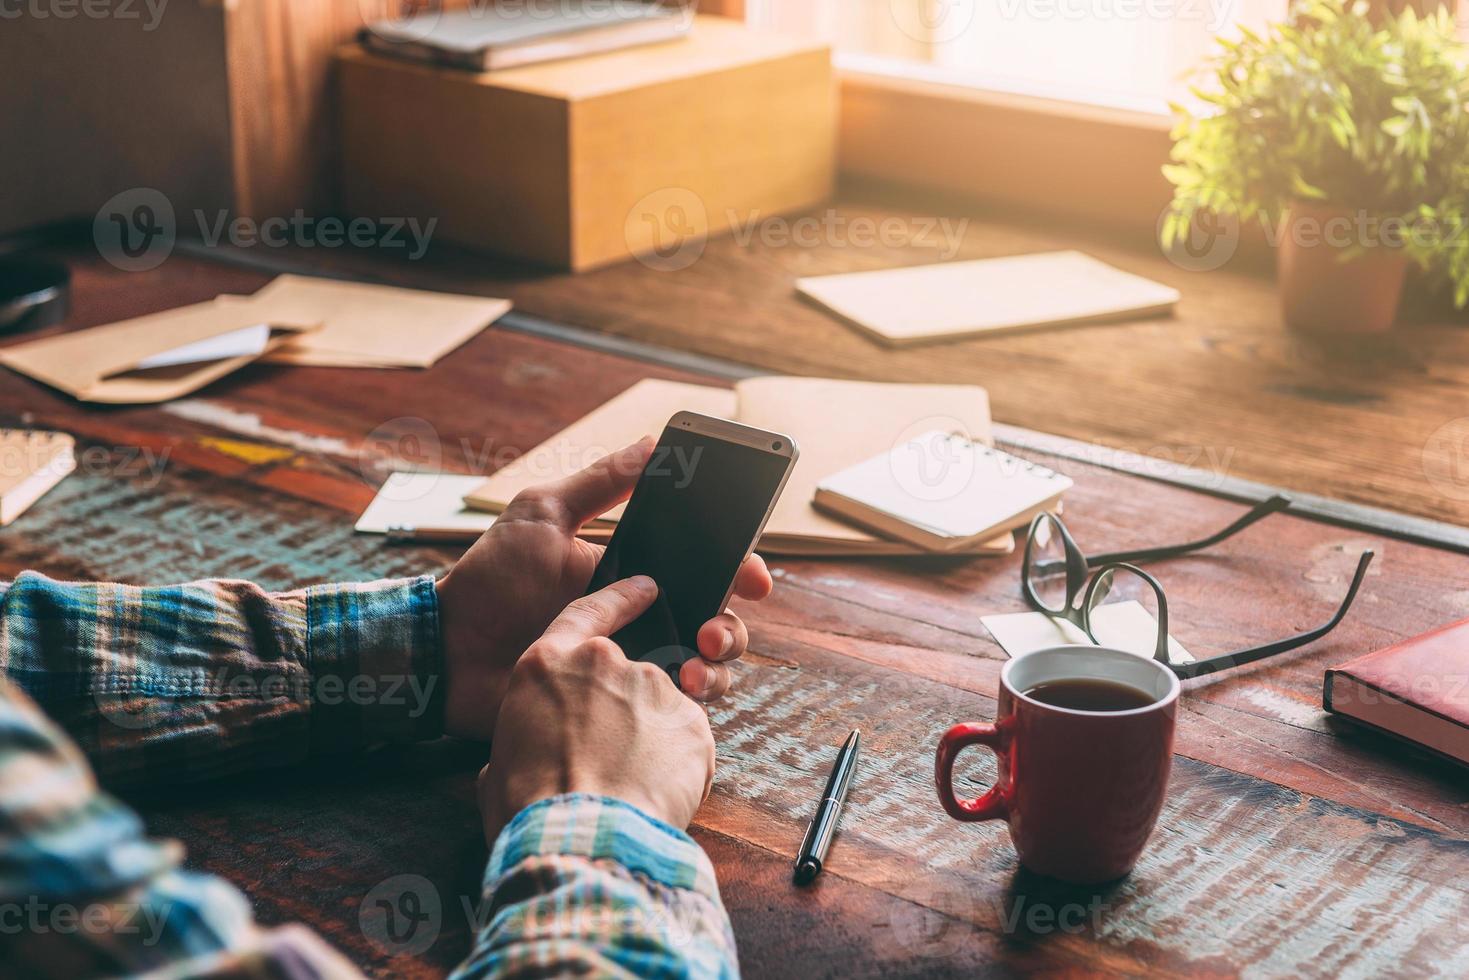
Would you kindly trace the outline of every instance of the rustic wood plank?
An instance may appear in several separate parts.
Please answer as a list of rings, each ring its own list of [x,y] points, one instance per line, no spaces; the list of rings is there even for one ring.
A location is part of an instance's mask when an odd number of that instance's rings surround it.
[[[944,202],[900,202],[856,193],[805,216],[815,222],[793,243],[791,219],[743,215],[739,234],[711,240],[693,265],[672,272],[633,262],[578,276],[553,275],[436,246],[422,262],[393,264],[366,254],[267,256],[412,284],[512,297],[521,311],[582,327],[788,373],[876,379],[978,383],[989,388],[998,420],[1179,462],[1193,460],[1235,476],[1462,524],[1469,523],[1469,488],[1459,451],[1469,426],[1460,394],[1469,383],[1469,333],[1437,311],[1409,308],[1408,321],[1385,337],[1312,339],[1283,328],[1272,283],[1244,261],[1203,273],[1180,269],[1146,240],[1118,241],[1114,233],[988,210],[956,214]],[[886,350],[796,297],[793,282],[799,276],[867,270],[1075,247],[1183,291],[1177,315],[899,350]],[[1414,282],[1412,299],[1427,290]],[[889,221],[892,235],[875,234]],[[854,222],[871,233],[853,235]]]
[[[1469,590],[1443,586],[1464,580],[1465,560],[1279,516],[1210,557],[1176,561],[1158,569],[1173,596],[1180,638],[1198,650],[1216,650],[1293,631],[1321,619],[1337,600],[1360,547],[1374,546],[1381,556],[1355,613],[1334,636],[1310,651],[1188,686],[1202,733],[1192,739],[1186,722],[1180,749],[1189,756],[1297,785],[1334,800],[1369,807],[1432,827],[1465,828],[1468,798],[1445,766],[1330,723],[1318,705],[1323,667],[1469,611]],[[438,433],[446,469],[492,469],[641,376],[690,377],[492,329],[427,373],[256,368],[162,409],[88,410],[23,381],[11,402],[0,392],[0,408],[90,435],[102,445],[124,445],[347,512],[358,512],[386,471],[385,460],[364,442],[374,430],[402,431],[403,404]],[[927,560],[891,562],[780,563],[783,592],[751,616],[756,624],[775,614],[784,628],[828,633],[818,642],[853,655],[869,655],[875,641],[905,647],[918,668],[963,633],[963,654],[987,659],[969,669],[967,686],[993,689],[1001,655],[978,622],[982,614],[1020,610],[1014,562]],[[1068,502],[1068,517],[1083,545],[1100,549],[1159,540],[1180,540],[1228,522],[1239,507],[1065,461],[1049,460],[1079,480]],[[192,288],[213,264],[180,258],[169,264],[180,284]],[[1252,615],[1245,617],[1216,605],[1220,574]],[[830,609],[802,594],[794,613],[777,612],[792,588],[838,599]],[[262,274],[221,270],[231,289],[249,289],[265,280]],[[84,306],[82,323],[117,315],[114,302]],[[1246,753],[1221,734],[1252,731],[1256,746]],[[1400,587],[1388,601],[1374,591],[1385,576]],[[129,291],[123,293],[128,315],[147,310]],[[1279,545],[1266,556],[1252,552],[1263,539]],[[113,295],[100,283],[85,296]],[[258,447],[290,451],[262,458]],[[215,569],[178,574],[245,574]],[[926,633],[915,621],[944,628]],[[168,303],[154,290],[153,306]]]
[[[966,975],[1020,970],[1360,975],[1383,970],[1463,970],[1469,795],[1461,771],[1326,719],[1317,706],[1323,666],[1469,612],[1464,557],[1283,515],[1209,555],[1159,564],[1185,643],[1204,653],[1313,625],[1338,601],[1359,548],[1375,547],[1380,557],[1350,618],[1327,641],[1303,652],[1187,685],[1181,712],[1176,777],[1163,824],[1137,875],[1107,894],[1061,889],[1019,873],[1001,827],[964,827],[945,818],[933,802],[930,747],[951,721],[990,718],[1002,654],[978,622],[984,613],[1020,610],[1017,558],[773,562],[780,588],[768,603],[742,606],[753,641],[732,697],[714,711],[722,769],[695,831],[716,858],[750,975]],[[52,425],[77,433],[95,458],[0,536],[0,576],[31,567],[62,577],[156,581],[239,574],[282,589],[314,581],[437,572],[453,560],[453,548],[386,547],[349,529],[389,462],[380,436],[434,431],[445,469],[491,470],[644,375],[693,379],[694,375],[492,328],[428,373],[254,368],[166,407],[86,408],[8,373],[0,384],[0,421]],[[445,743],[371,756],[356,766],[259,778],[239,787],[141,797],[153,829],[185,838],[198,865],[241,881],[266,921],[306,920],[378,975],[438,976],[465,951],[482,852],[469,786],[483,748]],[[1059,463],[1078,479],[1066,516],[1084,549],[1182,540],[1228,522],[1239,506],[1082,463]],[[259,286],[264,274],[181,257],[137,278],[78,263],[78,325]],[[867,735],[868,759],[824,881],[805,895],[790,889],[787,868],[827,761],[823,756],[855,722]],[[423,874],[445,905],[442,936],[421,958],[386,953],[358,927],[357,909],[374,885],[401,873]],[[1104,913],[1073,932],[1032,928],[1026,916],[1089,906],[1098,897]],[[981,756],[967,770],[981,784],[993,765]]]
[[[742,904],[763,895],[764,913],[742,916],[743,942],[765,964],[778,948],[781,974],[821,976],[850,961],[844,930],[807,934],[802,944],[789,944],[791,913],[865,925],[858,960],[876,975],[924,975],[999,963],[1081,967],[1166,975],[1182,971],[1368,975],[1386,970],[1469,969],[1469,945],[1456,924],[1469,908],[1469,843],[1203,764],[1180,759],[1159,830],[1137,873],[1114,889],[1066,888],[1019,871],[1000,826],[967,827],[948,820],[934,803],[927,746],[951,719],[992,713],[993,700],[793,642],[776,651],[796,664],[741,663],[736,692],[713,713],[722,756],[715,794],[698,816],[699,829],[744,844],[740,861],[716,848],[727,890]],[[156,829],[188,839],[203,867],[234,877],[253,893],[268,922],[301,918],[387,974],[445,966],[463,951],[477,889],[472,870],[484,854],[470,797],[473,753],[445,742],[422,750],[382,753],[321,782],[315,774],[256,781],[216,793],[144,801]],[[785,874],[826,761],[812,746],[834,747],[850,723],[863,726],[869,746],[826,877],[813,892],[798,893]],[[439,897],[444,930],[425,962],[404,964],[384,955],[356,926],[357,903],[381,883],[404,873],[424,876]],[[994,766],[984,757],[971,766],[971,782],[988,782]],[[427,839],[408,830],[426,824],[437,828]],[[832,891],[837,908],[815,908]],[[870,901],[849,897],[855,882]]]
[[[1469,968],[1469,942],[1452,924],[1469,906],[1460,864],[1469,859],[1469,843],[1193,761],[1179,760],[1159,827],[1136,872],[1121,884],[1105,889],[1052,887],[1069,901],[1103,906],[1096,922],[1047,938],[1054,948],[1082,947],[1098,966],[1127,969],[1109,957],[1125,953],[1162,972],[1197,967],[1296,975],[1302,972],[1367,975],[1418,961],[1430,969]],[[827,870],[995,930],[994,910],[1005,908],[1011,895],[1042,884],[1020,871],[999,825],[965,826],[952,821],[935,806],[928,749],[951,721],[992,715],[990,697],[956,697],[950,687],[791,643],[778,651],[798,664],[798,672],[778,665],[741,664],[735,693],[713,712],[723,760],[715,796],[700,813],[699,824],[792,856],[831,753],[811,753],[812,743],[834,747],[852,724],[863,728],[865,751],[859,782],[849,797],[841,840],[828,859]],[[988,783],[994,775],[987,755],[972,766],[974,783]]]

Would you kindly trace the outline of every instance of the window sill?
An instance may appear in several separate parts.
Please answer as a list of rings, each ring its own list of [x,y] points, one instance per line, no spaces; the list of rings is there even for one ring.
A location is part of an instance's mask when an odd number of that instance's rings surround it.
[[[1161,172],[1171,146],[1168,117],[1152,113],[1082,104],[848,69],[841,71],[839,168],[844,179],[907,187],[1089,223],[1104,223],[1117,229],[1153,234],[1172,193]]]

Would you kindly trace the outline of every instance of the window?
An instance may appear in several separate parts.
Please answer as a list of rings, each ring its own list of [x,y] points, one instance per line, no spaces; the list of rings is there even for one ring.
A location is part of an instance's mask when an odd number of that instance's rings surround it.
[[[1210,49],[1213,37],[1243,24],[1254,28],[1284,17],[1288,0],[746,0],[750,23],[827,40],[835,49],[839,68],[1152,113],[1165,113],[1168,100],[1186,99],[1187,74]]]

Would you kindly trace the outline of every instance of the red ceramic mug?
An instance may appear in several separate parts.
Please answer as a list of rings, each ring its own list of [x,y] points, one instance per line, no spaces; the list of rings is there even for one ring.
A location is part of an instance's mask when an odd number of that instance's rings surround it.
[[[1179,679],[1161,663],[1122,651],[1092,646],[1067,646],[1038,650],[1010,660],[1002,668],[996,722],[957,724],[943,736],[936,754],[936,783],[940,802],[951,816],[962,821],[1006,820],[1020,861],[1030,870],[1067,881],[1088,884],[1113,880],[1130,872],[1140,856],[1164,802],[1171,765]],[[1042,684],[1078,680],[1106,681],[1131,687],[1151,699],[1144,706],[1122,711],[1089,711],[1046,704],[1024,693]],[[960,751],[971,744],[989,747],[999,759],[996,785],[977,799],[958,799],[953,790],[953,766]]]

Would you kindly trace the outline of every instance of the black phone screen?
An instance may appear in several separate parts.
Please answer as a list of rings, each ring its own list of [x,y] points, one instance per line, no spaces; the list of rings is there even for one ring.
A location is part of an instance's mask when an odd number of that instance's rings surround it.
[[[626,577],[642,574],[652,577],[661,591],[651,608],[613,637],[630,659],[656,662],[676,677],[677,666],[697,654],[697,631],[704,622],[720,613],[730,587],[790,464],[789,457],[671,426],[665,430],[641,476],[588,588],[589,594]]]

